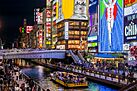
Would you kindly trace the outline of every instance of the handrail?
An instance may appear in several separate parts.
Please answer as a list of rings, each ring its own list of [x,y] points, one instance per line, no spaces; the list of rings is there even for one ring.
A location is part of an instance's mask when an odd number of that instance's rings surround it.
[[[82,61],[86,61],[81,54],[79,50],[78,52],[78,55]]]
[[[109,82],[104,81],[107,83],[112,84],[119,87],[125,86],[133,82],[137,81],[137,79],[136,78],[132,78],[131,76],[131,78],[127,76],[126,75],[124,80],[123,77],[121,74],[114,74],[113,72],[109,73],[111,72],[106,72],[99,70],[93,69],[89,69],[83,68],[80,66],[74,67],[76,66],[70,65],[61,64],[60,66],[56,64],[55,66],[55,63],[53,67],[51,63],[50,67],[59,69],[60,70],[64,70],[76,73],[83,75],[84,75],[88,76],[92,78],[100,81],[106,80]],[[129,83],[129,79],[133,79],[133,81]],[[49,65],[48,63],[47,66]],[[103,75],[103,79],[102,77]],[[109,80],[110,79],[112,80]],[[111,83],[112,82],[114,83]],[[118,84],[115,84],[116,83]]]
[[[71,51],[73,50],[69,50],[69,52],[71,55],[73,59],[77,64],[78,60],[78,58],[77,60],[76,55]]]
[[[125,87],[122,88],[118,91],[130,91],[128,90],[133,91],[137,91],[137,85],[137,81],[135,82],[130,84]],[[136,88],[135,90],[132,89]]]
[[[33,80],[34,83],[36,88],[34,89],[42,89],[42,91],[46,91],[46,88],[42,87],[39,83]],[[32,79],[24,73],[21,73],[22,76],[25,77],[25,81],[27,77],[27,79]]]
[[[78,56],[80,59],[81,60],[84,62],[86,62],[86,61],[83,57],[79,51],[78,52]]]

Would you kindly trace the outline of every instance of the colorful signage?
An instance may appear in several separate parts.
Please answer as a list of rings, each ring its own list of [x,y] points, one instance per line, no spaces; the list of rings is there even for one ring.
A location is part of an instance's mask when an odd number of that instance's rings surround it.
[[[58,5],[57,3],[58,7],[58,13],[57,11],[58,15],[57,13],[58,17],[57,15],[58,19],[57,22],[58,22],[64,19],[64,16],[62,10],[63,10],[62,5],[63,1],[62,3],[62,0],[58,0]]]
[[[43,36],[42,38],[43,34],[43,31],[41,30],[39,30],[38,36],[39,44],[39,48],[42,48],[43,40]]]
[[[126,16],[132,14],[137,13],[137,7],[136,9],[137,5],[137,0],[124,0],[124,16]]]
[[[88,48],[89,52],[97,52],[97,47],[98,49],[97,45],[98,47],[98,0],[89,0],[89,17],[90,17],[89,21],[89,25],[88,38]]]
[[[42,11],[41,13],[39,7],[38,9],[34,9],[34,22],[38,24],[42,24],[43,22],[43,16]]]
[[[46,29],[46,44],[49,45],[51,44],[51,37],[52,39],[51,34],[52,33],[51,30],[52,24],[51,26],[52,22],[51,24],[52,21],[51,20],[52,14],[51,11],[52,13],[51,9],[46,9],[46,25],[45,23]]]
[[[137,14],[133,14],[131,15],[125,16],[124,19],[124,42],[128,42],[137,40]]]
[[[130,48],[130,52],[128,53],[130,53],[129,57],[130,57],[129,61],[134,60],[134,61],[137,60],[137,46],[131,46]]]
[[[89,0],[89,14],[96,13],[97,11],[98,4],[98,0]]]
[[[30,33],[33,29],[33,26],[26,26],[26,33]]]
[[[100,0],[100,22],[99,26],[100,24],[99,35],[99,51],[102,52],[119,52],[123,51],[123,16],[122,18],[123,14],[123,0]]]
[[[88,19],[87,14],[87,0],[57,0],[57,4],[56,9],[57,7],[56,11],[57,13],[56,17],[57,15],[57,23],[62,20],[65,19],[80,19],[87,20]]]
[[[88,42],[97,42],[97,36],[90,36],[92,37],[88,37]]]
[[[97,29],[98,31],[98,25],[97,27],[98,23],[98,16],[97,11],[96,13],[92,13],[90,16],[90,20],[88,21],[90,22],[89,26],[88,37],[95,36],[97,37],[98,33]]]
[[[97,47],[97,43],[95,42],[93,43],[88,43],[88,47]]]
[[[87,20],[88,19],[87,14],[87,9],[86,4],[87,6],[87,0],[74,0],[74,7],[73,16],[70,18],[75,19],[83,19]]]
[[[53,0],[46,0],[46,6],[50,7],[51,5],[51,1]]]
[[[69,23],[67,22],[65,22],[65,39],[68,40],[69,36],[68,37],[69,33],[68,35]]]

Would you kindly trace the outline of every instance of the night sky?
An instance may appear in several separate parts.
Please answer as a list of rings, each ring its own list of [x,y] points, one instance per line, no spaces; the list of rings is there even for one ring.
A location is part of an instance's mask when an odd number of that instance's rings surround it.
[[[20,34],[19,29],[19,27],[23,25],[23,19],[26,18],[27,20],[27,25],[33,25],[33,9],[39,7],[45,7],[45,0],[0,0],[0,38],[4,41],[2,42],[6,45],[4,46],[7,47],[13,43],[11,42],[13,42],[18,38]]]

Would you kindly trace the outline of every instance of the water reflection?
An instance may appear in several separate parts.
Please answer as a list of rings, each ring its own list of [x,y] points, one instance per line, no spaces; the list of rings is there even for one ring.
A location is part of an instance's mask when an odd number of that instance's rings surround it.
[[[45,68],[41,66],[35,66],[31,68],[24,68],[23,67],[22,72],[26,74],[32,78],[40,82],[41,86],[43,86],[43,87],[51,89],[51,91],[117,91],[117,90],[101,84],[95,83],[91,81],[89,81],[89,85],[88,88],[71,89],[66,89],[63,87],[59,85],[54,83],[48,78],[50,73],[52,70]]]

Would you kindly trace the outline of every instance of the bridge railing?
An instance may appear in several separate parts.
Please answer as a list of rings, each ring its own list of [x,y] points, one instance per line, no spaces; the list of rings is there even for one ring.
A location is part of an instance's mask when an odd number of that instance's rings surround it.
[[[75,62],[76,64],[79,60],[73,52],[72,50],[69,50],[69,52],[71,56]]]

